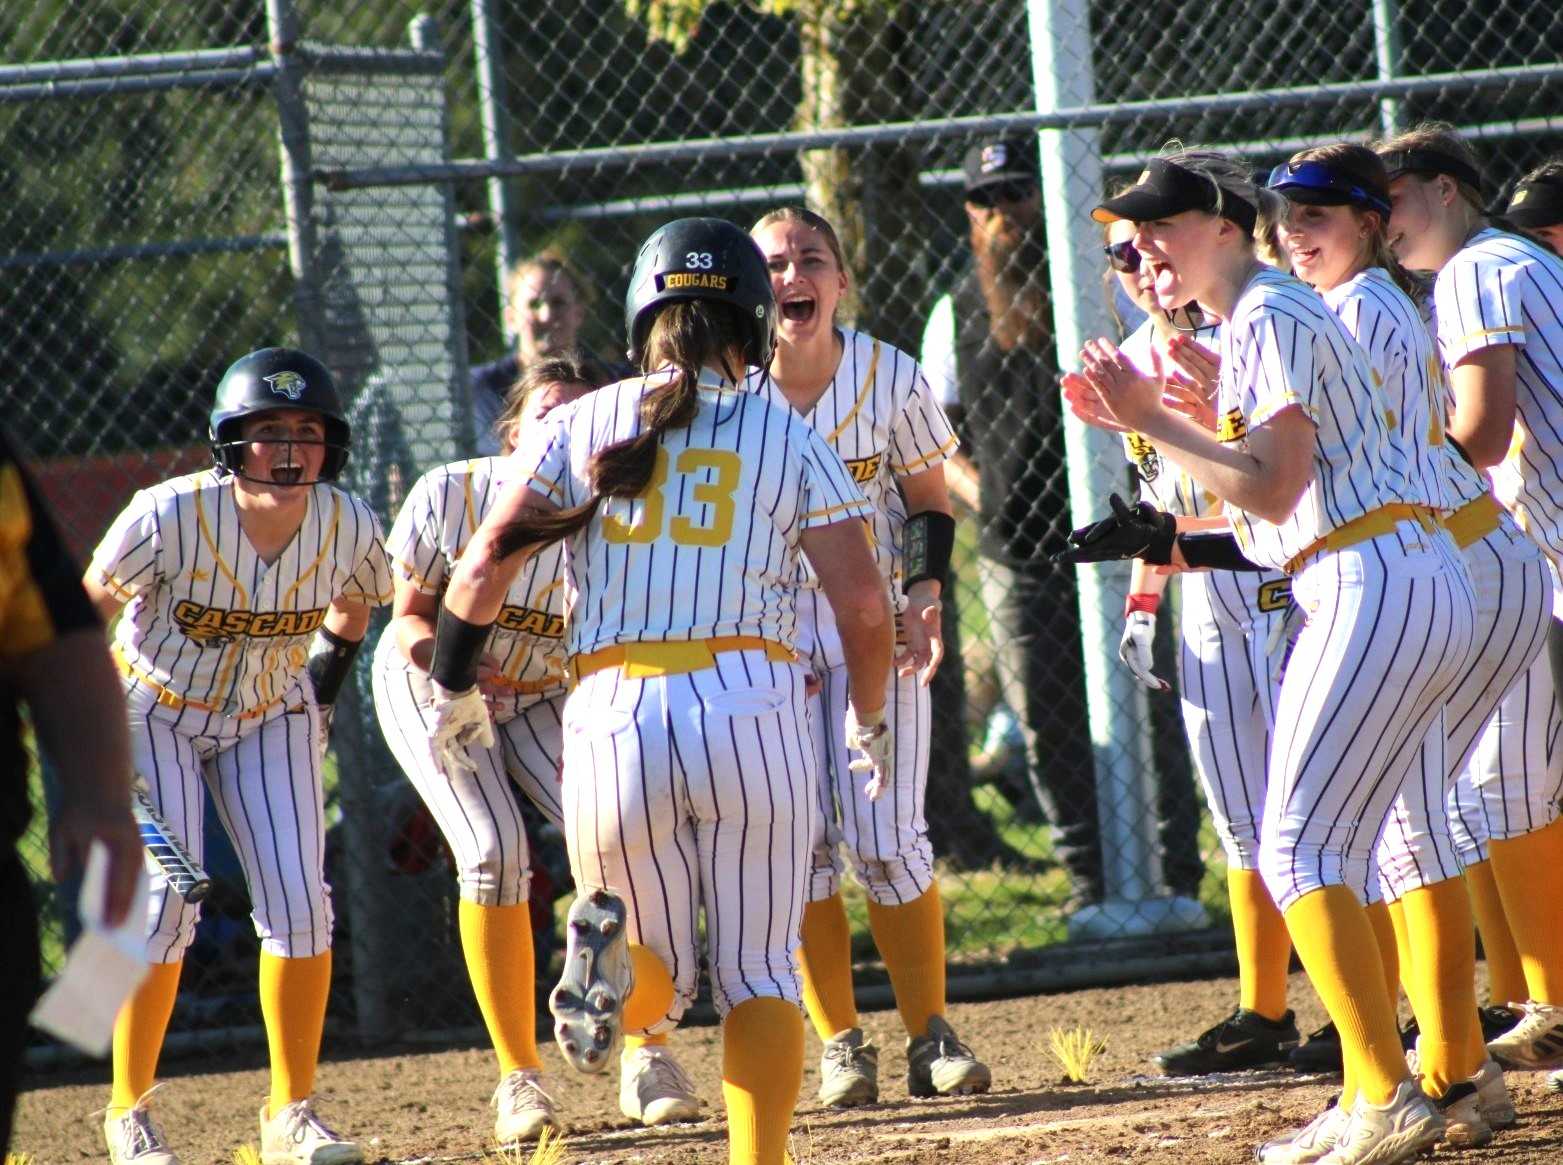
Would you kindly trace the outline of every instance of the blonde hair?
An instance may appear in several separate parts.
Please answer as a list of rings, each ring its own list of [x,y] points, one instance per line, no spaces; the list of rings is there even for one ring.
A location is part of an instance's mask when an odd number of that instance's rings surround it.
[[[1256,211],[1256,217],[1251,240],[1261,259],[1269,265],[1288,271],[1289,265],[1279,244],[1278,225],[1285,217],[1287,210],[1286,202],[1280,195],[1255,182],[1249,169],[1235,159],[1215,151],[1187,149],[1175,142],[1168,145],[1172,152],[1162,154],[1163,160],[1206,178],[1216,188],[1216,216],[1225,218],[1225,200],[1230,197],[1248,205]]]
[[[1387,153],[1420,149],[1440,152],[1468,165],[1477,175],[1484,176],[1484,169],[1474,150],[1452,125],[1446,122],[1429,121],[1421,123],[1407,131],[1373,143],[1372,148],[1381,156]],[[1481,190],[1454,175],[1446,175],[1453,182],[1464,201],[1479,215],[1485,216],[1486,209]]]
[[[1381,157],[1368,146],[1347,142],[1338,142],[1302,150],[1292,155],[1289,161],[1293,163],[1312,161],[1323,163],[1354,180],[1364,189],[1389,204],[1390,200],[1388,171]],[[1359,222],[1369,226],[1365,258],[1367,265],[1383,268],[1400,289],[1415,302],[1422,303],[1429,291],[1429,284],[1404,267],[1395,255],[1389,240],[1387,213],[1350,204],[1349,208]]]
[[[551,248],[547,248],[534,255],[523,259],[514,264],[507,273],[505,281],[505,301],[508,305],[513,303],[522,280],[531,273],[538,272],[551,276],[563,275],[569,282],[578,300],[585,306],[590,306],[594,290],[561,252]]]

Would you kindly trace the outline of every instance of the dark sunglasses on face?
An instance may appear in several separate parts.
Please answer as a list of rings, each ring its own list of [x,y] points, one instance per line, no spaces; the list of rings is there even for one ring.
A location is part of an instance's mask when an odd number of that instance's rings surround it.
[[[1130,240],[1104,245],[1103,250],[1106,255],[1111,269],[1119,273],[1131,274],[1138,271],[1142,257]]]
[[[1037,188],[1034,183],[1021,181],[1007,181],[976,189],[966,194],[966,201],[980,207],[991,207],[999,202],[1014,203],[1026,201],[1034,195]]]

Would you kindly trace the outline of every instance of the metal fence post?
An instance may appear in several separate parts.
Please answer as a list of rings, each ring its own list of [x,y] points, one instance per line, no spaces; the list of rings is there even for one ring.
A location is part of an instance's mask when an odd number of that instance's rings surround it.
[[[276,68],[272,89],[277,107],[284,202],[299,335],[303,349],[313,353],[323,351],[321,324],[323,313],[319,276],[316,263],[316,232],[313,213],[312,162],[307,110],[301,93],[303,64],[295,52],[299,42],[298,16],[292,0],[266,0],[270,56]]]
[[[1208,922],[1197,901],[1165,897],[1158,844],[1146,694],[1116,659],[1128,577],[1127,563],[1084,566],[1078,572],[1080,616],[1086,672],[1088,718],[1093,748],[1107,902],[1081,910],[1069,919],[1070,937],[1106,938],[1195,928]],[[1100,282],[1101,264],[1094,227],[1084,212],[1102,196],[1102,167],[1097,130],[1092,126],[1039,131],[1042,185],[1056,341],[1061,368],[1073,368],[1085,340],[1114,333]],[[1037,111],[1089,106],[1095,99],[1087,0],[1027,0]],[[1124,459],[1115,436],[1089,427],[1068,416],[1065,425],[1071,519],[1075,526],[1087,524],[1108,511],[1108,494],[1124,490]]]
[[[477,87],[486,157],[493,160],[507,160],[511,157],[510,122],[505,96],[505,75],[502,45],[488,0],[471,0],[471,16]],[[506,309],[508,272],[521,256],[519,224],[508,180],[497,175],[488,179],[487,188],[490,211],[498,230],[498,250],[496,258],[502,327],[507,346],[516,342]]]
[[[1376,68],[1378,80],[1391,81],[1399,76],[1402,55],[1399,28],[1398,0],[1372,0],[1372,14]],[[1401,100],[1394,97],[1384,97],[1378,101],[1381,132],[1387,137],[1399,133],[1401,118]]]

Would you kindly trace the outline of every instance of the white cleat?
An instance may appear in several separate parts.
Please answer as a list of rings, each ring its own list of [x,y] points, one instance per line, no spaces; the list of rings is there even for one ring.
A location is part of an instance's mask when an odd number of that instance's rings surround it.
[[[563,1130],[556,1115],[554,1101],[543,1088],[541,1072],[535,1069],[519,1069],[509,1073],[498,1085],[491,1101],[496,1109],[495,1140],[502,1147],[511,1147],[520,1143],[537,1139],[545,1128],[557,1133]]]
[[[818,1093],[819,1102],[829,1107],[847,1108],[876,1103],[878,1099],[878,1050],[866,1040],[861,1029],[854,1027],[838,1034],[825,1043],[821,1060],[821,1081]]]
[[[324,1124],[313,1109],[311,1099],[307,1098],[289,1104],[268,1119],[268,1106],[264,1105],[260,1111],[261,1142],[260,1155],[262,1165],[362,1165],[364,1157],[359,1145],[344,1138]]]
[[[1488,1042],[1487,1047],[1493,1058],[1506,1067],[1529,1069],[1555,1068],[1563,1064],[1563,1006],[1526,1001],[1520,1008],[1521,1017],[1514,1027]]]
[[[1479,1090],[1470,1080],[1454,1084],[1443,1096],[1434,1099],[1434,1104],[1445,1120],[1444,1142],[1452,1146],[1462,1148],[1482,1146],[1490,1142],[1494,1135],[1492,1127],[1482,1115]]]
[[[139,1098],[135,1106],[120,1111],[120,1116],[105,1114],[104,1129],[111,1165],[179,1165],[177,1157],[168,1147],[164,1134],[152,1117],[147,1101],[158,1085]]]
[[[991,1085],[991,1071],[956,1035],[953,1029],[943,1017],[933,1016],[927,1021],[927,1035],[908,1038],[907,1044],[907,1087],[910,1095],[919,1098],[986,1093]]]
[[[627,913],[623,900],[603,889],[580,893],[570,908],[567,925],[567,943],[560,980],[550,996],[550,1010],[555,1021],[555,1039],[564,1055],[577,1071],[591,1074],[603,1071],[622,1038],[622,1010],[635,981],[626,930]]]
[[[1333,1101],[1309,1123],[1295,1132],[1261,1144],[1255,1151],[1256,1159],[1263,1165],[1309,1165],[1322,1159],[1331,1151],[1344,1132],[1350,1120],[1350,1112]]]
[[[697,1121],[701,1119],[701,1103],[692,1081],[666,1047],[655,1045],[645,1045],[623,1051],[621,1058],[620,1108],[624,1115],[649,1127],[673,1123]]]
[[[1483,1119],[1495,1130],[1512,1126],[1517,1121],[1517,1114],[1500,1066],[1489,1057],[1469,1080],[1477,1088],[1479,1108]]]
[[[1444,1133],[1445,1121],[1431,1100],[1425,1096],[1413,1080],[1407,1079],[1400,1083],[1389,1100],[1384,1105],[1373,1105],[1360,1095],[1353,1106],[1348,1123],[1331,1151],[1319,1160],[1325,1165],[1400,1165],[1413,1160],[1436,1143]]]

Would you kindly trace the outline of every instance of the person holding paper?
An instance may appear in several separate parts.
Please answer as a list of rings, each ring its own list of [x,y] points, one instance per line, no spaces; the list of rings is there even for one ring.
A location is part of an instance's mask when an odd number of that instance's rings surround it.
[[[123,699],[101,624],[79,581],[80,575],[4,433],[0,431],[0,932],[6,936],[0,947],[0,1152],[8,1146],[30,1011],[40,983],[37,923],[30,883],[15,846],[27,826],[29,758],[22,744],[20,706],[26,703],[38,744],[56,764],[64,797],[51,827],[50,854],[53,877],[62,880],[81,869],[93,841],[101,841],[109,858],[103,922],[111,927],[125,920],[142,862],[140,839],[130,811],[130,753]]]

